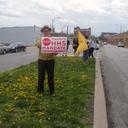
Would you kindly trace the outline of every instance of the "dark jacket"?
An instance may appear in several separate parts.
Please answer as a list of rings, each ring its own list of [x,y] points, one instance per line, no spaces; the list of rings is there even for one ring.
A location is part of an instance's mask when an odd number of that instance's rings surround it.
[[[74,38],[73,41],[73,49],[77,49],[78,45],[78,38]]]

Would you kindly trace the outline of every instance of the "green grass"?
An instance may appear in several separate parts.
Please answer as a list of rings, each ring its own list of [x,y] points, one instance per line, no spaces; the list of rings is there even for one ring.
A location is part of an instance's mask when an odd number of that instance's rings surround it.
[[[37,90],[37,62],[24,66],[22,66],[16,69],[5,72],[0,74],[0,128],[92,128],[93,122],[93,110],[94,90],[95,68],[95,59],[90,59],[88,64],[84,65],[82,61],[79,57],[56,57],[55,74],[55,83],[56,97],[50,97],[47,82],[47,79],[45,82],[45,95],[44,97],[36,92]]]

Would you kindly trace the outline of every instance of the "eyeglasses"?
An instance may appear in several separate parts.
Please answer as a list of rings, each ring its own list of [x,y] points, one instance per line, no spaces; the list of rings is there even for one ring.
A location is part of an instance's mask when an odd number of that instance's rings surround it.
[[[44,30],[43,32],[50,32],[48,30]]]

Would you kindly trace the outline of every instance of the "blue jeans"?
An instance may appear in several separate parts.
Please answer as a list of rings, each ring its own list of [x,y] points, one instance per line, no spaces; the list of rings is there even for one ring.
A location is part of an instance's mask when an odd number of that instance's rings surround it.
[[[89,56],[89,50],[87,50],[83,52],[83,61],[86,62],[88,60]]]

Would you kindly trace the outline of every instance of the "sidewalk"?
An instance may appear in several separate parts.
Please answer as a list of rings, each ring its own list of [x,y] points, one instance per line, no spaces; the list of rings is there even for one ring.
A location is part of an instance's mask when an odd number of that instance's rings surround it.
[[[96,62],[96,73],[95,86],[94,107],[94,121],[93,121],[94,123],[93,128],[108,128],[107,114],[106,110],[106,106],[105,97],[103,83],[101,71],[100,62],[100,58],[101,56],[99,52],[98,52],[95,54],[96,58],[95,56]],[[73,49],[70,49],[67,55],[70,56],[74,56],[73,51]]]

